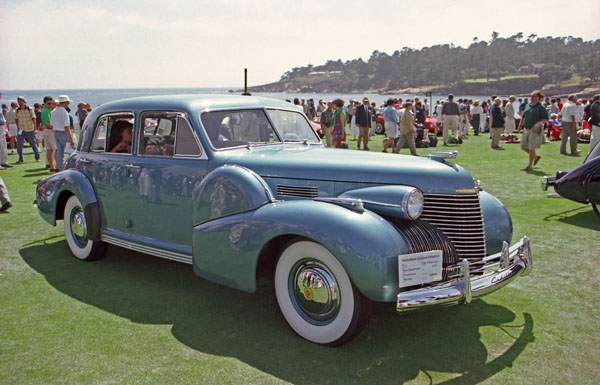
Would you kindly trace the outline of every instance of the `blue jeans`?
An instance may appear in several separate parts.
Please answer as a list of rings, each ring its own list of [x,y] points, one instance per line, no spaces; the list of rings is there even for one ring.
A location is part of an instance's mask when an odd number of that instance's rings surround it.
[[[35,159],[38,160],[40,159],[39,151],[38,150],[33,131],[29,132],[24,131],[19,135],[17,135],[17,152],[18,150],[19,161],[23,161],[23,152],[24,140],[26,137],[28,141],[34,152]]]
[[[475,114],[473,115],[472,116],[473,120],[474,134],[477,135],[478,135],[479,132],[480,116],[479,114]]]
[[[54,134],[57,148],[56,152],[57,166],[58,171],[62,171],[64,162],[65,147],[68,141],[68,135],[63,131],[55,131]]]

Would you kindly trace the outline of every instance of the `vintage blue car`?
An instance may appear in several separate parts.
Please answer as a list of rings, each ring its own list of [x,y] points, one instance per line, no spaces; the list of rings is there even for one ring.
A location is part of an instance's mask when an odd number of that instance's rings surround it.
[[[283,315],[295,333],[314,343],[335,346],[349,341],[360,332],[369,317],[372,301],[395,303],[397,312],[469,302],[501,287],[532,269],[529,241],[526,237],[509,247],[512,235],[512,221],[506,209],[494,196],[482,190],[466,170],[446,159],[456,153],[417,157],[325,148],[305,115],[289,103],[260,97],[216,95],[180,95],[129,99],[108,103],[95,109],[85,120],[76,152],[66,162],[66,170],[39,181],[36,202],[42,217],[53,226],[62,218],[68,246],[75,257],[88,261],[102,258],[110,244],[193,265],[195,273],[205,279],[248,292],[255,292],[258,271],[272,274],[276,297]]]

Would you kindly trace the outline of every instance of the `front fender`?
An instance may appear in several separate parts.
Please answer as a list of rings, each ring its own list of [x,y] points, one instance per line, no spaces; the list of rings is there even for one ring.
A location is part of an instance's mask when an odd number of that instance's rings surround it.
[[[100,210],[97,199],[96,193],[87,177],[81,171],[74,169],[69,169],[42,179],[38,184],[36,190],[36,196],[37,206],[41,217],[55,227],[57,219],[63,219],[63,211],[64,205],[69,196],[73,195],[77,196],[83,207],[86,218],[88,238],[92,240],[100,240],[101,219]]]
[[[505,206],[494,196],[482,190],[479,195],[480,203],[484,222],[486,246],[486,254],[489,255],[501,252],[503,241],[510,243],[512,238],[513,226],[511,218]]]
[[[284,235],[294,235],[308,238],[324,246],[339,260],[358,289],[367,297],[376,301],[395,301],[398,291],[398,254],[410,253],[410,247],[398,231],[387,221],[372,211],[357,212],[329,203],[304,200],[268,203],[254,211],[246,212],[203,223],[194,227],[193,238],[193,261],[194,271],[200,276],[228,286],[251,292],[256,291],[256,267],[261,250],[271,240]]]

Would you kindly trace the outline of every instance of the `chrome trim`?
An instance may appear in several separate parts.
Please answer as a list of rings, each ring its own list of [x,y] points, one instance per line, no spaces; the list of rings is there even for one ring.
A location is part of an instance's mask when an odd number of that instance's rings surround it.
[[[306,198],[314,198],[318,197],[318,187],[311,186],[287,185],[277,184],[277,195],[282,196],[286,196]]]
[[[435,305],[452,305],[462,303],[468,303],[473,299],[479,298],[503,287],[520,275],[525,276],[529,274],[532,269],[532,260],[529,237],[524,237],[509,249],[508,258],[510,262],[505,268],[501,268],[502,252],[486,257],[486,263],[481,270],[485,270],[494,267],[500,267],[497,271],[478,276],[472,276],[473,271],[469,269],[470,264],[466,259],[461,262],[461,273],[455,278],[448,281],[430,285],[426,287],[399,293],[397,297],[397,312],[405,312],[429,307]]]
[[[425,157],[433,157],[443,159],[455,159],[457,156],[458,155],[458,151],[447,151],[445,152],[433,152],[431,153],[427,156]]]
[[[544,176],[541,183],[543,191],[547,191],[549,185],[550,186],[554,186],[556,181],[556,177],[552,177]]]
[[[326,266],[312,259],[302,261],[295,266],[290,273],[289,280],[290,295],[294,305],[304,319],[313,324],[319,325],[326,324],[332,321],[339,312],[341,304],[341,292],[333,274],[328,270]]]
[[[359,213],[363,213],[365,211],[363,202],[361,199],[347,198],[324,197],[314,198],[314,201],[329,203],[341,206],[348,209]]]
[[[403,199],[402,200],[401,205],[406,217],[412,220],[416,220],[417,219],[422,215],[425,203],[425,197],[423,193],[418,189],[417,188],[413,188],[401,198]],[[408,203],[410,199],[415,192],[416,192],[420,195],[423,202],[420,209],[418,215],[414,216],[413,218],[410,214],[409,207],[409,203]]]
[[[101,240],[107,243],[132,250],[155,256],[161,258],[167,259],[179,262],[188,264],[192,264],[192,256],[185,254],[169,251],[129,241],[123,240],[109,235],[101,234]]]

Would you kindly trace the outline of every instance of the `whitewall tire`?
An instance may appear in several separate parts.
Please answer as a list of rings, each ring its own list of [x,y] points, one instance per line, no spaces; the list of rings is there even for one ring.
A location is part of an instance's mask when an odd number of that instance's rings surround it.
[[[370,314],[370,301],[361,295],[351,281],[343,266],[326,248],[314,242],[297,238],[285,247],[278,260],[275,272],[275,292],[281,312],[292,329],[301,337],[314,343],[334,346],[343,344],[351,340],[362,330]]]
[[[90,261],[96,260],[103,257],[106,251],[107,244],[103,242],[89,240],[87,236],[87,227],[86,220],[82,205],[77,197],[73,195],[68,200],[65,206],[64,213],[64,227],[67,243],[72,254],[77,258],[81,260]]]

